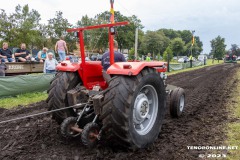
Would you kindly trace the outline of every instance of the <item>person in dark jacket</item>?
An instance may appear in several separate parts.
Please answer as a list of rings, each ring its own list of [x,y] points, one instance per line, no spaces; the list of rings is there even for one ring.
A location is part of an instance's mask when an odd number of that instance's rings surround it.
[[[16,50],[15,55],[15,56],[18,60],[20,62],[27,62],[25,61],[30,60],[31,56],[30,58],[30,53],[26,48],[26,44],[24,43],[22,43],[20,47],[22,48]]]
[[[12,52],[8,47],[8,43],[6,42],[4,42],[3,45],[2,49],[0,49],[0,57],[2,60],[0,61],[5,62],[14,62],[14,56]]]
[[[124,55],[122,53],[118,52],[118,45],[117,41],[114,40],[114,62],[124,62],[126,61]],[[110,66],[110,51],[109,51],[107,52],[106,52],[103,54],[101,62],[102,62],[103,70],[106,71]]]

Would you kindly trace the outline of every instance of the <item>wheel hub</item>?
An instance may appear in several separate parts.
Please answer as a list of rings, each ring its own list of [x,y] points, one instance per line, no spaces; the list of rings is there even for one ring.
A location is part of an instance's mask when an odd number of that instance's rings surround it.
[[[135,116],[137,123],[141,123],[141,121],[143,121],[147,116],[149,112],[149,104],[148,99],[146,95],[142,93],[143,94],[139,94],[136,99],[135,106]]]
[[[137,133],[141,135],[146,135],[152,128],[155,122],[157,116],[158,110],[158,98],[157,93],[154,87],[150,85],[144,85],[135,99],[133,111],[133,119],[134,127]]]
[[[185,99],[184,95],[183,94],[180,98],[180,111],[182,112],[184,107]]]

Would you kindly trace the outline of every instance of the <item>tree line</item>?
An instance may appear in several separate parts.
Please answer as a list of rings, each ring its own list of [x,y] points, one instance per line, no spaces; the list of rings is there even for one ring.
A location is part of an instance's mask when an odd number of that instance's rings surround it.
[[[75,24],[71,24],[68,19],[63,17],[63,13],[61,11],[57,11],[54,17],[48,20],[47,24],[41,23],[41,16],[37,10],[30,9],[28,5],[21,6],[17,5],[14,13],[7,14],[4,9],[0,9],[0,40],[1,42],[5,41],[10,43],[10,46],[18,46],[23,42],[27,44],[30,49],[36,48],[40,49],[43,47],[53,48],[60,36],[64,36],[70,51],[76,50],[76,45],[77,39],[73,33],[67,33],[65,29],[76,27],[82,27],[107,23],[109,23],[110,13],[106,11],[98,14],[93,17],[89,17],[85,15]],[[187,30],[160,29],[155,31],[143,31],[144,26],[141,24],[141,20],[134,15],[129,17],[123,15],[119,12],[115,10],[115,21],[129,21],[130,25],[118,27],[115,38],[119,42],[119,50],[126,49],[130,50],[130,53],[134,53],[135,33],[136,28],[139,28],[138,47],[138,52],[139,56],[145,55],[150,52],[155,57],[163,56],[164,58],[169,53],[173,56],[189,56],[191,52],[191,45],[193,56],[199,55],[202,51],[203,44],[199,36],[195,36],[195,42],[192,47],[192,35],[191,31]],[[89,30],[84,32],[84,38],[86,50],[93,52],[104,52],[104,50],[108,48],[108,33],[106,28],[102,28],[95,30]],[[225,53],[224,38],[218,37],[211,41],[212,50],[211,53],[216,57],[220,57],[220,54]]]
[[[211,50],[209,55],[213,58],[216,59],[221,59],[225,56],[223,55],[229,54],[233,54],[237,56],[240,56],[240,49],[237,44],[232,44],[230,48],[231,49],[226,49],[225,38],[222,38],[220,35],[218,36],[212,40],[210,42],[211,46]]]

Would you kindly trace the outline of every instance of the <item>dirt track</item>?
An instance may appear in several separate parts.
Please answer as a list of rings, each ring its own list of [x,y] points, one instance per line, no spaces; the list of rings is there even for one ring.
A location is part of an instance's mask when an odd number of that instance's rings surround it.
[[[188,150],[187,146],[194,146],[198,145],[203,146],[211,145],[216,146],[223,145],[223,141],[225,137],[224,129],[228,114],[225,106],[232,88],[238,80],[234,77],[234,73],[239,70],[239,65],[227,64],[223,64],[206,68],[171,76],[168,77],[168,83],[179,86],[185,89],[187,103],[183,115],[180,119],[171,119],[168,113],[167,113],[162,130],[157,140],[150,148],[133,151],[123,151],[117,148],[112,149],[101,145],[98,149],[91,150],[82,145],[80,139],[68,140],[61,137],[58,126],[49,116],[28,119],[0,125],[0,159],[77,159],[152,159],[156,159],[169,160],[173,159],[182,160],[191,160],[198,159],[198,155],[207,152],[204,150]],[[46,105],[44,101],[30,106],[29,108],[20,107],[14,110],[5,110],[0,108],[0,121],[13,118],[46,110]]]

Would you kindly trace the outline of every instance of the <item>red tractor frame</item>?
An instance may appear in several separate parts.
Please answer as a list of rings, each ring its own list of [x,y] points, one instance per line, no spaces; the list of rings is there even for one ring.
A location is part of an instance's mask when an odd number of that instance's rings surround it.
[[[166,62],[122,62],[114,63],[113,39],[114,39],[115,27],[120,26],[127,25],[129,22],[117,22],[119,23],[105,24],[73,29],[69,29],[68,32],[77,32],[80,44],[81,60],[77,62],[67,61],[61,62],[57,67],[58,72],[52,82],[48,91],[49,95],[47,102],[50,110],[62,108],[74,105],[74,109],[67,109],[63,111],[54,112],[52,116],[61,126],[61,131],[64,137],[72,137],[81,136],[82,142],[89,146],[93,146],[100,140],[106,140],[112,144],[119,144],[131,148],[143,148],[153,143],[160,131],[166,109],[166,101],[167,95],[170,95],[170,112],[173,117],[179,117],[182,113],[184,107],[185,95],[183,89],[165,84],[166,77],[165,73],[167,68]],[[97,61],[85,61],[84,41],[83,34],[84,30],[97,29],[100,28],[108,28],[110,56],[110,66],[107,72],[103,72],[101,62]]]
[[[129,23],[127,22],[118,22],[120,23],[108,24],[107,24],[92,26],[82,28],[70,29],[66,30],[69,32],[77,32],[78,34],[77,33],[79,40],[80,48],[81,62],[77,63],[72,63],[69,61],[62,62],[61,64],[57,66],[57,70],[61,71],[72,72],[78,72],[83,84],[86,88],[91,90],[96,85],[98,85],[103,89],[107,88],[107,84],[102,75],[102,66],[100,61],[85,61],[85,51],[83,33],[84,30],[88,30],[102,28],[109,28],[109,41],[110,57],[110,61],[111,67],[107,70],[107,74],[112,75],[124,75],[135,76],[139,74],[145,67],[149,67],[157,69],[158,72],[166,72],[166,63],[164,62],[139,62],[131,63],[127,62],[121,63],[114,63],[114,58],[113,43],[114,35],[113,35],[115,31],[114,28],[116,26],[121,26],[126,25]]]

